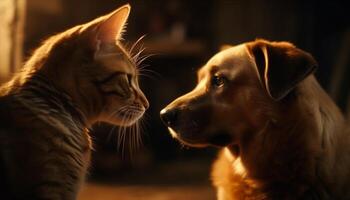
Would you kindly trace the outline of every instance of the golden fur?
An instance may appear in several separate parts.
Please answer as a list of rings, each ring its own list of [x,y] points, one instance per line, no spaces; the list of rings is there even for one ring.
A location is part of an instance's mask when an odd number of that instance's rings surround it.
[[[271,42],[264,40],[257,40],[223,50],[210,59],[198,72],[198,83],[195,89],[174,101],[161,111],[161,117],[174,137],[187,145],[201,147],[210,145],[224,147],[213,167],[212,175],[213,183],[217,189],[218,199],[223,200],[320,199],[350,199],[350,193],[348,189],[350,182],[350,132],[340,111],[330,98],[320,86],[312,74],[316,68],[317,64],[311,55],[299,49],[287,42]]]

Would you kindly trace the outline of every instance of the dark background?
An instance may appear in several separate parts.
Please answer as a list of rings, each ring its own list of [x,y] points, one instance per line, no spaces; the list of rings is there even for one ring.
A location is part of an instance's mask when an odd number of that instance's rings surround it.
[[[125,38],[127,42],[132,43],[145,34],[144,45],[147,49],[145,53],[155,53],[156,55],[145,61],[152,77],[142,77],[141,85],[149,100],[151,105],[145,117],[145,125],[143,133],[144,146],[137,149],[130,155],[127,151],[124,155],[117,147],[117,129],[107,125],[95,126],[93,135],[96,145],[90,177],[90,181],[124,184],[199,184],[210,185],[209,176],[210,164],[215,157],[217,149],[190,149],[183,147],[170,137],[165,127],[161,124],[158,113],[164,106],[175,98],[194,87],[196,70],[202,65],[217,51],[222,44],[229,44],[234,45],[259,38],[278,41],[283,40],[292,42],[298,47],[311,53],[320,64],[316,75],[321,84],[337,103],[345,113],[348,108],[350,78],[350,20],[349,7],[346,1],[320,1],[312,0],[308,1],[252,0],[204,0],[198,1],[190,0],[135,0],[131,1],[117,0],[53,0],[49,1],[27,0],[27,19],[25,29],[25,55],[30,55],[31,50],[40,44],[42,40],[48,36],[112,11],[125,3],[130,3],[132,7]]]

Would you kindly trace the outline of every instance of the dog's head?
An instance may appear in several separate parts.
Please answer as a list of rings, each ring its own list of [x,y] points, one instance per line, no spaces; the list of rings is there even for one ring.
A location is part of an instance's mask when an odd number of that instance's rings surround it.
[[[268,120],[274,117],[276,111],[281,104],[295,95],[295,88],[309,75],[316,69],[316,63],[311,55],[286,42],[270,42],[263,40],[256,40],[256,41],[243,44],[225,49],[214,56],[198,71],[198,82],[195,88],[188,93],[176,99],[161,111],[161,118],[168,127],[172,135],[187,145],[199,147],[211,145],[218,146],[225,146],[238,143],[248,136],[257,132],[263,128]]]

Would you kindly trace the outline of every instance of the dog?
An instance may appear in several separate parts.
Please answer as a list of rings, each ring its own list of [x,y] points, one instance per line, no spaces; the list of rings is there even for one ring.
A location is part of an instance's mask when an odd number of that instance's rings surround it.
[[[321,87],[313,75],[317,67],[315,59],[308,53],[287,42],[273,42],[261,39],[257,40],[230,47],[214,55],[198,72],[198,83],[192,91],[178,98],[164,108],[160,113],[161,118],[169,130],[172,136],[186,145],[194,147],[202,147],[213,146],[223,148],[212,168],[212,181],[217,190],[218,200],[262,200],[281,199],[285,200],[300,199],[316,200],[331,199],[350,199],[350,131],[340,110]]]

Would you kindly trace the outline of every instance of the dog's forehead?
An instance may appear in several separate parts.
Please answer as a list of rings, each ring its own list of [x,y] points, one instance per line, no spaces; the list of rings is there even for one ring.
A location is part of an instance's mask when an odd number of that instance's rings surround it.
[[[247,59],[248,53],[247,55],[247,50],[245,44],[241,44],[227,49],[220,52],[215,55],[208,61],[207,65],[210,66],[232,66],[232,64],[238,64]]]

